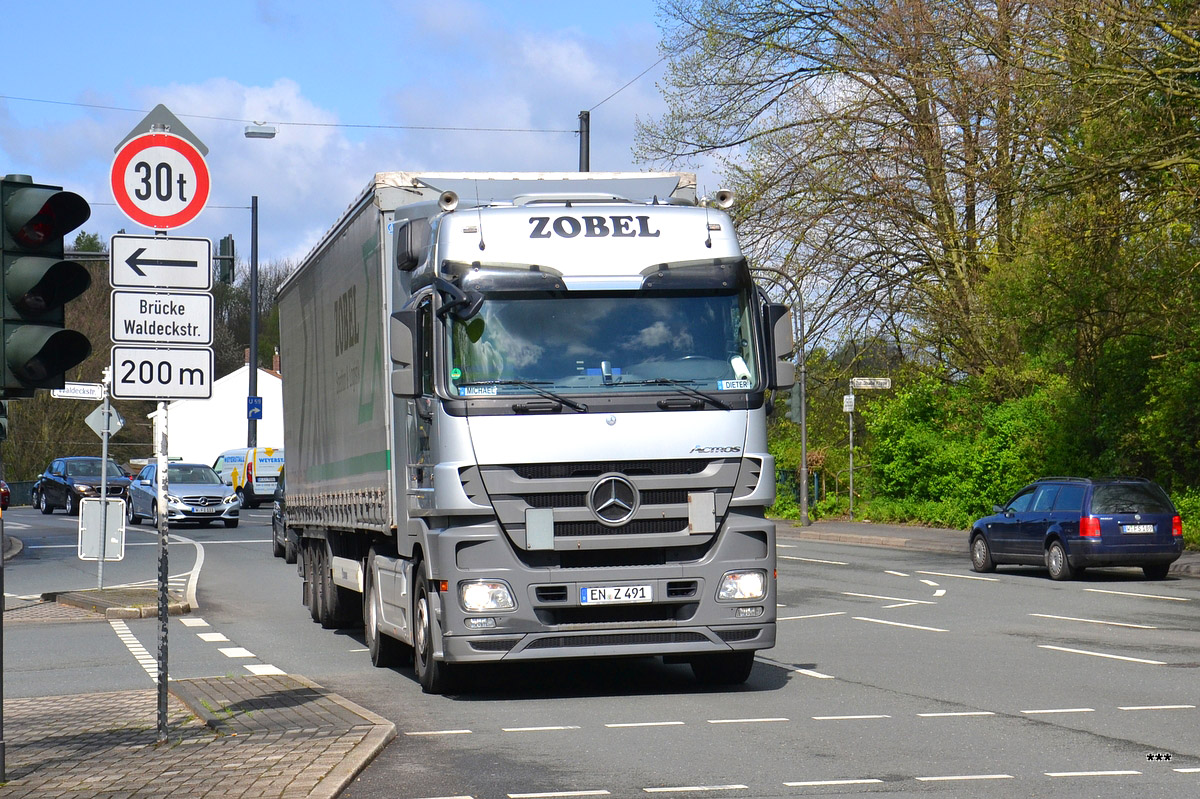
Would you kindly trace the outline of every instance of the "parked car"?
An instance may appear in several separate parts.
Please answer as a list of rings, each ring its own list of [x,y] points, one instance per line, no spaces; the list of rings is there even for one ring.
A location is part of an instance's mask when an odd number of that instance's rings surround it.
[[[167,470],[167,523],[193,522],[206,526],[219,519],[228,528],[238,527],[241,502],[236,492],[219,477],[208,464],[190,463],[169,463]],[[130,498],[127,504],[127,520],[129,524],[138,524],[145,517],[156,527],[158,523],[157,488],[157,463],[150,463],[138,474],[130,488]]]
[[[1069,580],[1089,566],[1140,566],[1148,579],[1165,579],[1171,563],[1180,557],[1183,547],[1181,518],[1164,490],[1154,482],[1140,478],[1091,479],[1072,477],[1056,477],[1040,479],[1023,488],[1003,506],[993,506],[994,514],[975,521],[969,537],[972,566],[976,572],[993,571],[998,564],[1046,565],[1055,580]]]
[[[10,501],[10,489],[6,481],[0,480],[0,511],[8,509]]]
[[[272,515],[272,552],[275,557],[283,557],[286,563],[295,563],[297,558],[298,536],[287,529],[286,516],[285,475],[281,469],[278,476],[278,481],[274,494],[274,503]]]
[[[35,483],[32,490],[32,499],[34,506],[39,508],[43,514],[50,514],[57,508],[64,508],[68,515],[78,514],[80,500],[87,497],[99,498],[102,484],[102,459],[98,457],[76,456],[54,459]],[[107,496],[114,498],[127,499],[130,478],[116,462],[109,460],[107,464]]]
[[[225,480],[236,489],[246,509],[255,509],[262,503],[270,501],[274,494],[279,474],[284,466],[284,452],[282,448],[257,447],[233,449],[223,452],[213,464],[213,469]]]

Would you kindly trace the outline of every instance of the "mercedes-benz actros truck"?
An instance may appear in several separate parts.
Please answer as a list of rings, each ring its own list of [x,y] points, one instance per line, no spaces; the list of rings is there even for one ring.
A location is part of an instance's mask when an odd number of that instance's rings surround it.
[[[304,604],[326,628],[363,624],[372,662],[381,667],[410,658],[426,692],[445,692],[467,664],[648,655],[688,664],[702,682],[734,684],[748,679],[756,651],[774,646],[776,630],[776,531],[763,512],[775,497],[775,471],[765,435],[771,392],[793,384],[791,314],[755,284],[728,215],[729,195],[697,198],[695,177],[685,173],[463,173],[379,172],[281,287],[279,297],[289,536],[297,543]]]

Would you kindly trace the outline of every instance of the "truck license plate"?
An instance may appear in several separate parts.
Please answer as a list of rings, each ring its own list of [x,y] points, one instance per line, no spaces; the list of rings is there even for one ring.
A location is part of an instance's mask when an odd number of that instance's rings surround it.
[[[622,586],[603,586],[581,587],[580,592],[580,603],[586,605],[621,603],[648,603],[652,601],[652,585],[624,585]]]

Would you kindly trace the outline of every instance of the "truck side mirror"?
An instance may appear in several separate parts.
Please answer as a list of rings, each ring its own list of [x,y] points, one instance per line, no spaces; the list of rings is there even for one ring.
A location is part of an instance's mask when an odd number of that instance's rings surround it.
[[[768,379],[770,383],[769,388],[776,389],[790,388],[795,382],[795,364],[788,360],[794,347],[792,315],[789,306],[782,304],[770,303],[765,306],[769,329],[771,350],[770,354]]]
[[[393,396],[414,398],[421,395],[421,356],[420,317],[417,309],[411,308],[393,312],[389,322],[389,339],[392,363],[391,388]]]

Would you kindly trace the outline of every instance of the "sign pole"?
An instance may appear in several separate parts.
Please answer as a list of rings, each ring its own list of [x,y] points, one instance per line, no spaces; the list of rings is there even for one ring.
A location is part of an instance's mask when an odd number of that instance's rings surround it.
[[[104,426],[102,435],[101,482],[101,499],[103,510],[101,526],[101,537],[100,556],[98,560],[98,589],[103,589],[103,564],[106,558],[107,552],[108,528],[107,468],[109,456],[109,443],[111,424],[111,409],[108,388],[110,381],[110,368],[104,368],[102,382],[105,388],[103,403]]]
[[[849,515],[850,521],[854,521],[854,423],[853,419],[854,415],[853,410],[854,405],[853,394],[853,386],[851,386],[850,393],[850,406],[851,410],[848,414],[849,424]]]
[[[158,743],[167,742],[168,629],[168,530],[166,496],[168,484],[167,441],[167,405],[161,400],[154,415],[155,427],[157,492],[156,501],[159,544],[158,579],[158,616],[159,626],[158,645],[157,714]]]

